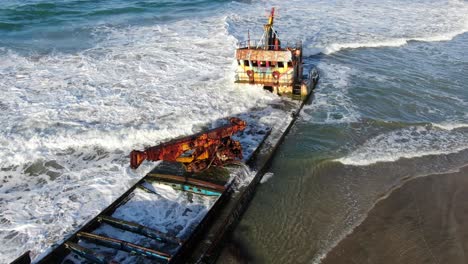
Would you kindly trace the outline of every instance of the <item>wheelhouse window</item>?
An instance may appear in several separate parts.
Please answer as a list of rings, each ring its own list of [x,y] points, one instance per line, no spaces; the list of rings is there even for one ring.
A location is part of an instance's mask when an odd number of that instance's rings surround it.
[[[250,65],[248,60],[244,60],[244,66],[250,66]]]
[[[260,61],[260,67],[266,67],[266,61]]]
[[[292,67],[292,61],[288,61],[287,65],[289,66],[287,67]]]
[[[258,65],[257,61],[252,61],[252,67],[257,67]]]
[[[284,67],[284,63],[281,61],[280,60],[277,64],[279,68],[283,68]]]

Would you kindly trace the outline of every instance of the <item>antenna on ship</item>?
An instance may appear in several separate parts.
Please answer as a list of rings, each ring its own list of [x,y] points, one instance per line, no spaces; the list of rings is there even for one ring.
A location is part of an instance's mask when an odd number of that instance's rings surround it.
[[[273,27],[275,14],[275,9],[274,6],[271,10],[268,21],[268,23],[264,25],[264,33],[261,40],[259,44],[262,43],[264,44],[264,49],[267,50],[278,50],[280,45],[280,41],[276,32]]]

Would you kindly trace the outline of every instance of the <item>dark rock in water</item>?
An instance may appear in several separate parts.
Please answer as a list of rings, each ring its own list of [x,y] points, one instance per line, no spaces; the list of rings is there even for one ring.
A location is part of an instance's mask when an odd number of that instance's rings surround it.
[[[0,224],[5,225],[12,223],[11,222],[11,221],[5,218],[0,218]],[[0,199],[0,203],[2,200],[3,199]]]
[[[49,176],[51,180],[55,180],[57,178],[62,174],[57,172],[51,171],[47,171],[46,174],[47,175]]]
[[[4,238],[5,239],[11,239],[18,235],[20,233],[17,231],[12,231],[8,233]]]
[[[50,161],[49,161],[44,164],[44,166],[49,167],[51,167],[55,169],[63,169],[64,167],[59,164],[54,160]]]
[[[28,174],[31,176],[37,176],[45,173],[48,171],[47,168],[44,167],[44,162],[41,160],[40,160],[33,163],[24,170],[25,175],[26,174]]]
[[[70,201],[74,202],[78,201],[78,198],[76,194],[71,194],[69,197]]]

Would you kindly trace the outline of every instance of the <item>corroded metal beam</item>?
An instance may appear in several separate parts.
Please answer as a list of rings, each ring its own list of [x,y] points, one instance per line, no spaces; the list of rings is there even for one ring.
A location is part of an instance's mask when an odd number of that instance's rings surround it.
[[[182,240],[174,236],[171,236],[162,232],[136,223],[115,218],[108,216],[102,215],[98,217],[98,221],[106,223],[115,227],[121,229],[135,233],[164,242],[169,242],[181,245],[183,242]]]
[[[152,258],[165,260],[166,261],[170,261],[172,255],[152,249],[151,249],[138,245],[118,239],[107,237],[85,232],[80,232],[76,235],[81,239],[85,239],[104,246],[113,248],[133,253]]]
[[[191,185],[196,187],[208,189],[217,191],[223,193],[226,188],[225,186],[206,181],[201,180],[188,177],[180,176],[176,175],[160,174],[151,173],[147,174],[147,180],[160,181],[167,181],[176,183],[181,184]]]
[[[106,264],[110,263],[110,262],[106,260],[104,256],[96,253],[90,249],[81,246],[75,243],[71,242],[65,242],[65,247],[76,254],[93,263],[100,264]],[[114,260],[112,263],[116,263]]]
[[[245,129],[246,123],[240,119],[234,117],[230,119],[230,124],[191,136],[175,140],[156,146],[148,148],[143,151],[133,150],[130,154],[130,167],[135,169],[145,160],[156,161],[160,160],[169,161],[173,161],[182,163],[187,171],[192,172],[198,172],[206,169],[212,165],[221,166],[229,162],[242,159],[242,149],[239,142],[230,138],[234,134]]]

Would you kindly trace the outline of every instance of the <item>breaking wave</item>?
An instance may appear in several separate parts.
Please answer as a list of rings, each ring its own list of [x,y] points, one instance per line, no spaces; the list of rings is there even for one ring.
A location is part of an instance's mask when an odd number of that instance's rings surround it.
[[[350,78],[354,71],[354,70],[347,66],[333,63],[323,62],[319,62],[317,66],[320,70],[320,92],[314,94],[313,104],[305,105],[301,113],[300,119],[304,122],[311,122],[319,124],[333,124],[357,122],[361,117],[356,105],[352,101],[349,91],[351,89]]]
[[[465,126],[452,125],[442,129],[437,126],[426,125],[428,126],[415,126],[394,131],[388,133],[382,134],[370,139],[346,156],[336,160],[346,165],[365,166],[379,162],[391,162],[396,161],[402,158],[412,158],[430,155],[438,155],[456,153],[468,148],[468,132],[464,129],[457,130],[456,128]]]
[[[468,32],[468,28],[454,32],[437,35],[424,37],[404,38],[400,38],[378,41],[373,42],[351,43],[343,43],[341,44],[337,43],[331,44],[317,52],[316,54],[320,53],[329,54],[345,49],[367,48],[390,47],[398,47],[406,45],[411,41],[430,42],[449,41],[457,36],[462,34]]]
[[[345,49],[368,47],[397,47],[405,45],[411,41],[422,41],[427,42],[452,40],[455,36],[468,32],[468,3],[457,0],[438,1],[432,0],[400,1],[384,1],[370,0],[365,2],[364,7],[362,1],[357,0],[337,2],[319,1],[313,4],[304,0],[289,1],[287,2],[276,0],[272,1],[263,1],[253,6],[240,3],[232,3],[233,8],[246,11],[241,13],[236,12],[228,17],[228,23],[232,26],[229,31],[238,39],[245,39],[248,28],[253,36],[260,33],[256,25],[263,22],[270,6],[276,6],[279,19],[275,22],[280,32],[288,32],[281,37],[289,42],[301,39],[306,47],[305,55],[313,55],[319,53],[330,54]],[[264,18],[257,15],[265,14]]]
[[[468,128],[468,123],[459,123],[447,122],[443,122],[441,123],[433,123],[432,126],[442,129],[447,130],[453,130],[463,128]]]

